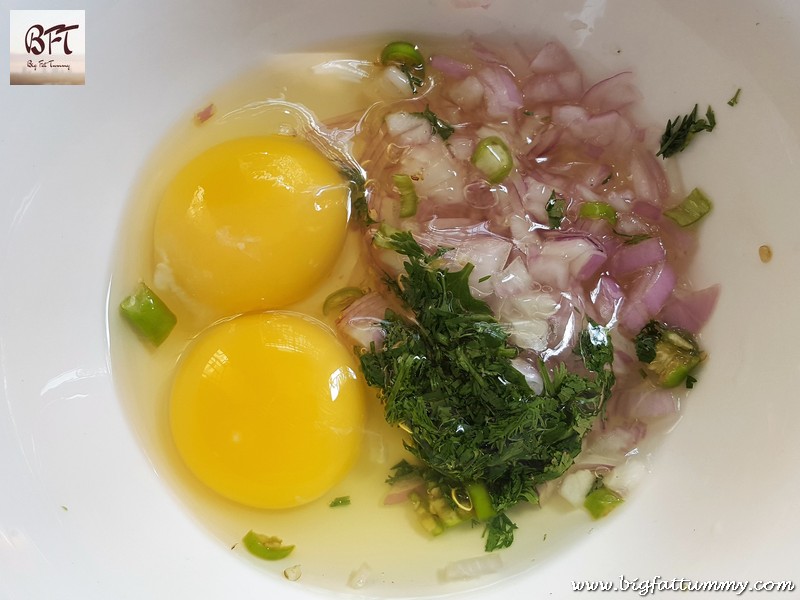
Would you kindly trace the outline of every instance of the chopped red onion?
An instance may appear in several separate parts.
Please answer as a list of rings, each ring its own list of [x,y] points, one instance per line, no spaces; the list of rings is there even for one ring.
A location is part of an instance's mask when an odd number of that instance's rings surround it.
[[[507,118],[513,115],[516,110],[522,107],[522,95],[513,77],[505,68],[495,66],[482,68],[476,75],[486,89],[485,97],[487,114],[492,118]]]
[[[653,153],[645,152],[635,147],[631,154],[631,175],[637,199],[659,205],[669,196],[669,185],[662,167]]]
[[[385,119],[389,135],[395,138],[397,142],[403,145],[413,145],[426,144],[431,138],[433,134],[430,122],[416,115],[405,112],[395,112],[387,115]]]
[[[575,70],[576,66],[570,54],[563,45],[557,42],[547,42],[530,63],[530,69],[537,73],[554,73]]]
[[[619,111],[642,99],[642,95],[635,84],[635,76],[630,72],[622,72],[599,82],[588,89],[581,99],[582,105],[595,112]]]
[[[641,328],[661,310],[674,289],[677,280],[674,270],[665,262],[657,266],[647,268],[635,282],[629,291],[627,297],[620,310],[620,323],[630,333],[634,334],[639,332]]]
[[[458,60],[450,56],[442,54],[436,54],[430,57],[429,62],[430,66],[447,76],[458,80],[462,80],[471,74],[472,70],[471,65]]]
[[[666,257],[665,249],[658,238],[650,238],[634,244],[622,245],[614,255],[611,262],[611,272],[618,278],[628,275],[643,268],[655,265],[663,261]]]
[[[715,308],[720,294],[720,285],[713,285],[700,290],[676,291],[667,302],[659,314],[659,319],[668,325],[680,328],[694,334],[699,333],[709,319]]]
[[[449,86],[446,93],[449,98],[459,106],[466,110],[471,110],[481,106],[485,91],[484,85],[475,75],[469,75],[461,81],[459,81]]]
[[[697,245],[695,229],[679,227],[661,213],[681,200],[669,184],[664,162],[656,157],[652,129],[637,124],[635,107],[641,98],[631,72],[617,73],[590,86],[562,44],[551,42],[528,54],[519,45],[473,40],[463,53],[441,52],[430,57],[433,84],[414,99],[405,99],[367,116],[359,125],[370,135],[362,158],[373,194],[369,202],[379,221],[411,232],[427,251],[448,247],[442,264],[454,270],[472,262],[470,285],[474,294],[486,301],[522,353],[512,363],[535,391],[541,388],[538,360],[580,364],[572,349],[587,317],[609,328],[614,339],[617,386],[606,408],[606,417],[586,440],[580,466],[594,466],[580,477],[588,481],[601,466],[619,484],[615,489],[627,490],[642,466],[626,468],[626,454],[635,451],[649,424],[678,414],[678,396],[642,382],[632,339],[651,318],[697,333],[709,319],[720,294],[718,285],[698,291],[688,284],[685,268]],[[470,160],[480,139],[496,135],[506,143],[514,160],[510,174],[499,183],[490,183]],[[373,327],[384,316],[354,302],[354,314],[338,323],[363,345],[376,338]],[[400,219],[391,177],[399,173],[412,177],[419,202],[416,215]],[[402,269],[402,259],[374,247],[369,250],[380,267],[395,277]],[[589,218],[582,208],[588,201],[606,204],[615,211],[615,218]],[[454,128],[447,136],[415,113],[428,109]],[[449,578],[471,577],[482,570],[470,562],[453,566]],[[563,214],[556,214],[552,200],[563,202]],[[397,502],[409,491],[397,489]]]
[[[386,299],[378,293],[372,292],[361,297],[354,301],[345,309],[337,320],[336,325],[337,329],[340,333],[359,347],[369,348],[372,342],[379,346],[385,335],[381,324],[388,306]]]

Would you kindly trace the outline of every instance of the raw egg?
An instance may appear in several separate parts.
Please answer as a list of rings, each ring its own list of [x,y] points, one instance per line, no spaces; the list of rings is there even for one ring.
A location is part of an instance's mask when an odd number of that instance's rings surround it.
[[[270,312],[241,316],[217,323],[199,335],[182,356],[173,385],[170,402],[170,424],[175,444],[186,465],[205,484],[223,496],[251,507],[275,509],[302,505],[321,497],[347,473],[358,453],[364,418],[364,388],[357,376],[353,356],[324,324],[298,313]]]
[[[157,287],[168,289],[191,304],[204,306],[218,316],[283,307],[305,296],[333,267],[344,243],[349,210],[349,186],[333,163],[310,143],[298,138],[281,134],[229,140],[206,150],[188,162],[168,184],[159,205],[154,225],[155,275]]]

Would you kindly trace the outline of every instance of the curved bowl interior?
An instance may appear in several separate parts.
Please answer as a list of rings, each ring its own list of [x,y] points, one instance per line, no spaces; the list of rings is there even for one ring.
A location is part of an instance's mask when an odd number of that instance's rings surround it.
[[[800,478],[793,476],[800,454],[796,439],[800,414],[793,383],[799,366],[792,344],[800,332],[793,300],[798,296],[797,260],[800,255],[792,211],[800,179],[800,85],[789,57],[800,56],[800,6],[780,1],[593,0],[436,0],[420,3],[305,1],[293,3],[237,2],[235,8],[217,2],[87,3],[87,69],[85,86],[1,86],[0,102],[6,113],[0,152],[6,202],[0,203],[0,280],[4,289],[0,299],[0,478],[8,484],[0,497],[0,598],[50,598],[55,590],[80,598],[262,597],[272,591],[288,599],[329,593],[405,597],[458,593],[466,597],[497,598],[531,593],[567,596],[574,580],[671,579],[790,580],[800,527],[793,501],[800,493]],[[142,431],[132,424],[115,387],[106,311],[119,236],[125,235],[132,193],[151,156],[168,132],[223,85],[277,54],[323,48],[337,40],[374,35],[455,34],[466,31],[561,39],[590,74],[634,70],[648,114],[659,124],[698,103],[716,107],[719,129],[675,161],[685,187],[701,186],[715,201],[715,212],[705,225],[693,277],[698,287],[720,282],[724,291],[703,339],[711,357],[678,423],[652,459],[652,474],[624,509],[598,526],[588,526],[556,552],[537,560],[541,540],[522,542],[499,577],[451,587],[398,581],[378,590],[351,590],[341,581],[314,587],[286,581],[233,553],[205,529],[161,475]],[[771,262],[761,263],[757,249],[766,243],[774,251]],[[733,108],[724,103],[741,87],[741,102]]]

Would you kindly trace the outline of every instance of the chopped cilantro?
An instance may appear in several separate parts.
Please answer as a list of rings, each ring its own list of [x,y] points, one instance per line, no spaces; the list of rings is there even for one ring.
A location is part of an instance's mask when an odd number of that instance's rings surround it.
[[[696,134],[703,131],[711,132],[716,126],[715,114],[711,107],[707,108],[705,118],[697,118],[698,105],[696,104],[690,114],[668,121],[665,131],[661,138],[661,145],[657,155],[666,158],[684,150]]]
[[[508,342],[508,330],[494,318],[487,304],[471,295],[468,279],[473,267],[470,263],[458,271],[446,271],[440,266],[444,249],[428,255],[408,232],[394,231],[381,242],[406,257],[405,272],[389,285],[414,316],[412,321],[388,310],[384,321],[385,339],[379,348],[373,345],[359,357],[367,384],[378,388],[387,423],[401,425],[411,433],[407,449],[418,463],[399,462],[392,480],[415,472],[447,497],[477,488],[487,491],[491,510],[484,510],[487,552],[512,544],[515,526],[504,512],[521,501],[537,502],[536,485],[562,476],[580,451],[582,439],[600,413],[615,380],[610,368],[613,352],[605,329],[591,322],[581,336],[576,352],[583,360],[586,374],[569,371],[564,364],[540,367],[546,390],[538,396],[511,362],[520,351]]]
[[[448,123],[442,120],[426,106],[425,111],[412,113],[411,114],[422,117],[428,121],[431,125],[435,134],[439,135],[443,140],[447,140],[455,131],[454,127]]]
[[[330,507],[349,506],[351,502],[350,496],[341,496],[333,499],[329,504]]]
[[[352,212],[356,220],[365,227],[375,222],[370,215],[367,198],[366,185],[366,180],[363,172],[351,166],[340,165],[340,172],[345,179],[349,182]]]
[[[552,191],[546,207],[549,221],[548,224],[551,229],[559,229],[566,213],[567,203],[565,199]]]

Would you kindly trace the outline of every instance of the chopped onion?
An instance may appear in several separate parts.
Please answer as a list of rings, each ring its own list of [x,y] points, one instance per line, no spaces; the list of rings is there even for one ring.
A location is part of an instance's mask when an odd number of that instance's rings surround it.
[[[459,106],[466,110],[470,110],[474,109],[480,105],[483,99],[485,90],[483,84],[475,75],[468,75],[465,79],[450,86],[447,91],[448,97]]]
[[[502,117],[510,117],[514,112],[522,107],[522,95],[513,77],[504,67],[487,67],[477,72],[477,77],[486,89],[485,95],[486,109],[489,116],[493,118]]]
[[[496,553],[491,553],[471,558],[467,558],[446,564],[444,568],[440,570],[439,575],[440,579],[444,582],[475,579],[485,575],[495,573],[501,570],[503,566],[502,557]]]
[[[382,70],[380,74],[376,79],[374,85],[374,93],[380,98],[387,100],[396,100],[410,98],[414,95],[410,86],[408,77],[401,69],[396,66],[388,66]]]
[[[615,276],[619,277],[624,276],[644,268],[658,264],[665,259],[666,253],[661,241],[657,238],[650,238],[635,244],[623,245],[614,255],[611,262],[611,269]]]
[[[596,478],[595,474],[588,470],[584,469],[569,473],[562,478],[559,489],[559,494],[572,505],[577,508],[583,506],[585,498],[594,483]]]
[[[494,292],[500,299],[521,294],[531,290],[533,282],[521,256],[517,256],[500,272],[497,275],[492,282]]]
[[[709,319],[715,308],[720,294],[720,285],[713,285],[704,289],[693,291],[676,291],[667,302],[659,314],[659,319],[671,326],[680,328],[694,334],[698,334]]]
[[[429,62],[430,66],[446,75],[455,79],[462,80],[469,76],[472,71],[471,65],[460,61],[450,56],[438,54],[430,57]]]
[[[385,120],[389,134],[396,139],[400,143],[406,145],[411,145],[424,144],[429,141],[433,133],[432,127],[429,121],[417,115],[406,112],[397,112],[386,115]]]
[[[543,390],[543,380],[539,368],[530,361],[522,357],[516,357],[511,362],[512,366],[524,376],[527,383],[532,390],[537,394],[541,394]]]
[[[540,73],[554,73],[575,70],[575,64],[570,54],[563,45],[557,42],[548,42],[542,48],[530,64],[530,69],[535,72]]]
[[[634,419],[645,422],[651,422],[677,413],[679,406],[679,398],[672,389],[664,388],[653,388],[649,390],[636,390],[620,395],[614,399],[612,410],[615,415],[625,418]]]
[[[645,435],[647,427],[644,423],[633,420],[617,426],[597,428],[590,433],[585,443],[586,453],[595,456],[602,456],[611,459],[617,459],[632,451]]]
[[[398,504],[407,501],[410,495],[415,492],[420,493],[424,493],[426,489],[426,485],[423,480],[414,478],[393,485],[391,491],[384,498],[384,505],[389,505]]]
[[[672,293],[677,280],[673,270],[666,262],[654,267],[648,267],[629,292],[626,301],[622,306],[620,312],[620,321],[623,327],[630,333],[638,333],[645,324],[661,310]]]
[[[287,568],[283,570],[283,575],[287,580],[292,581],[298,581],[302,575],[301,566],[298,564]]]
[[[347,583],[349,587],[356,589],[361,589],[374,582],[374,574],[372,568],[365,562],[360,565],[360,567],[351,573]]]
[[[581,104],[591,110],[596,112],[619,111],[640,100],[643,96],[634,83],[635,77],[631,72],[623,72],[599,82],[588,89],[581,99]]]
[[[337,330],[358,346],[369,349],[371,343],[378,345],[382,342],[384,335],[382,323],[388,305],[385,299],[378,293],[372,292],[353,301],[341,314],[336,323]]]
[[[603,482],[606,487],[624,496],[628,495],[641,481],[648,472],[648,468],[644,461],[639,458],[631,457],[624,463],[615,467],[608,476],[604,478]]]

